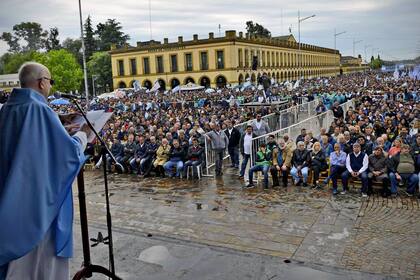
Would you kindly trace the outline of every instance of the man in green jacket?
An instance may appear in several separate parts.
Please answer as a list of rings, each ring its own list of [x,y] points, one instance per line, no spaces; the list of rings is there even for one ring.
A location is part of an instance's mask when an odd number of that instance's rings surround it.
[[[264,176],[264,188],[267,189],[268,187],[268,173],[270,169],[271,161],[271,151],[267,148],[265,143],[261,143],[258,151],[256,155],[256,164],[250,168],[249,173],[249,184],[245,187],[248,188],[252,188],[254,187],[253,180],[253,173],[255,172],[262,171]]]

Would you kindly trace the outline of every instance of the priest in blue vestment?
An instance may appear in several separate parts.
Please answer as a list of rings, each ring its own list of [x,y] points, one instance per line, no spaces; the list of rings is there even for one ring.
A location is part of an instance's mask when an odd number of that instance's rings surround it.
[[[58,116],[47,104],[47,98],[54,82],[48,69],[41,64],[31,62],[23,64],[19,71],[20,89],[14,89],[9,98],[0,111],[0,280],[7,279],[69,279],[69,259],[72,255],[72,231],[73,215],[72,184],[84,161],[84,151],[89,130],[85,127],[71,137],[62,124]]]

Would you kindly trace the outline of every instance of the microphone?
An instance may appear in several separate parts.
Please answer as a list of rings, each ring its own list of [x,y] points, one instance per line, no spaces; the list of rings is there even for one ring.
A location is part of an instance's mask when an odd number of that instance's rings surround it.
[[[54,97],[58,99],[60,98],[73,99],[85,99],[85,97],[77,95],[63,93],[57,92],[55,94],[54,92]]]

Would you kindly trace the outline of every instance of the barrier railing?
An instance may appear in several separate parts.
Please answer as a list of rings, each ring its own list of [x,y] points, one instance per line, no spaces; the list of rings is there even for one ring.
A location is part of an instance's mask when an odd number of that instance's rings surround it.
[[[269,126],[270,131],[277,131],[283,128],[290,126],[310,117],[316,115],[315,109],[318,103],[318,99],[297,105],[279,112],[270,114],[263,117],[262,118]],[[206,175],[210,175],[209,169],[215,166],[215,154],[211,148],[211,143],[205,138],[205,159],[206,167],[205,165]],[[235,125],[235,126],[242,134],[245,130],[247,125],[251,124],[255,120],[251,120],[246,122]],[[226,148],[224,159],[230,158],[228,153]]]
[[[328,128],[334,120],[333,111],[329,110],[326,112],[318,115],[312,116],[306,119],[294,124],[288,126],[281,129],[252,139],[252,147],[250,161],[250,166],[253,166],[255,163],[255,157],[259,147],[261,143],[265,143],[269,135],[273,135],[277,140],[286,134],[289,135],[289,139],[295,141],[296,137],[301,133],[301,129],[305,128],[306,129],[312,131],[313,135],[319,135],[321,128]],[[350,107],[354,107],[354,102],[355,101],[351,100],[347,102],[340,105],[343,109],[344,113],[348,111]],[[293,115],[284,116],[284,119],[292,118],[293,121],[301,117]]]

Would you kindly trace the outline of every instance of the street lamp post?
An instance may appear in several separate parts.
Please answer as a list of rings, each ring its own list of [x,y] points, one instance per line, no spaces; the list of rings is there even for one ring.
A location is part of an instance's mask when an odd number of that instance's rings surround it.
[[[357,44],[363,41],[364,40],[360,40],[356,41],[354,38],[353,41],[353,57],[355,57],[355,48],[356,44]]]
[[[336,34],[336,29],[334,29],[334,50],[336,50],[336,40],[337,36],[341,35],[347,32],[345,31],[337,33]]]
[[[96,75],[92,75],[92,83],[93,93],[93,97],[97,96],[96,95],[95,88],[95,80],[100,76]]]
[[[365,62],[368,63],[367,56],[367,48],[372,47],[372,45],[368,44],[370,45],[365,45],[364,48],[364,52]]]
[[[300,10],[298,10],[298,38],[299,52],[298,59],[299,57],[298,64],[299,70],[301,67],[301,49],[300,32],[300,23],[310,18],[312,18],[316,16],[315,14],[312,15],[301,19],[300,16]]]
[[[86,96],[86,108],[88,108],[89,104],[88,100],[89,100],[88,81],[86,63],[85,48],[83,30],[82,15],[81,4],[81,0],[78,1],[79,5],[79,10],[80,24],[81,34],[82,52],[83,67],[84,75],[85,90]]]

